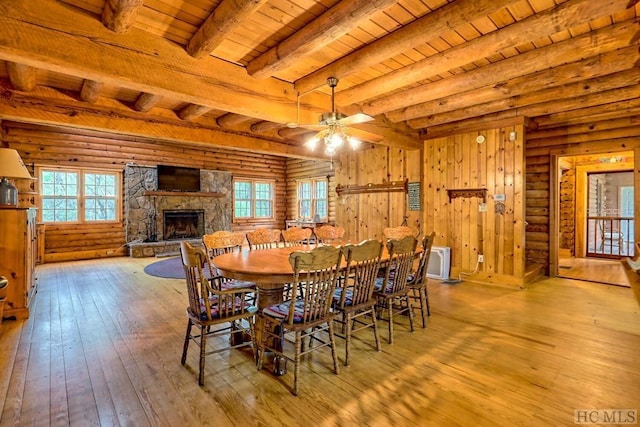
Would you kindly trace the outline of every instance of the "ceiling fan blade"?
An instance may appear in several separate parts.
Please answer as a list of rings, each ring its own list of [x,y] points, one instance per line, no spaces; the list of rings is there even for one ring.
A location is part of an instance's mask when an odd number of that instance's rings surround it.
[[[368,122],[374,120],[374,118],[366,114],[362,113],[359,113],[352,115],[341,119],[336,122],[339,123],[343,125],[349,125],[363,123]]]

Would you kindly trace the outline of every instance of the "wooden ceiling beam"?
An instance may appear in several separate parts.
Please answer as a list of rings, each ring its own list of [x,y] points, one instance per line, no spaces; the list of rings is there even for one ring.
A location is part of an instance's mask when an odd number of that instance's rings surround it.
[[[563,128],[569,126],[575,126],[586,125],[593,128],[595,122],[607,121],[608,122],[621,118],[628,118],[634,116],[640,116],[640,100],[622,101],[617,104],[618,109],[613,111],[603,111],[598,107],[587,108],[588,116],[580,116],[573,112],[566,112],[556,113],[535,118],[538,128],[544,130]]]
[[[347,105],[375,98],[384,93],[392,92],[398,89],[471,63],[484,60],[488,52],[499,52],[529,42],[534,42],[540,39],[579,25],[599,17],[607,16],[625,9],[628,0],[610,0],[594,2],[587,2],[580,0],[571,0],[558,6],[544,10],[527,18],[485,35],[384,75],[338,92],[336,98],[337,105]],[[454,2],[442,8],[459,9],[465,3]],[[425,25],[425,34],[436,36],[430,22],[429,26]],[[432,14],[420,19],[426,21]],[[350,67],[355,65],[351,62],[347,62]],[[449,30],[443,27],[442,32]],[[360,50],[370,49],[367,47]]]
[[[283,126],[282,124],[266,121],[260,121],[262,122],[255,123],[250,126],[250,131],[256,133],[260,133],[270,131],[279,128]]]
[[[143,92],[138,97],[133,107],[135,111],[144,112],[148,112],[157,105],[162,98],[161,96],[155,94]]]
[[[103,87],[103,83],[97,81],[91,80],[84,80],[80,93],[80,100],[91,103],[95,103],[97,100]]]
[[[640,69],[633,68],[628,70],[617,73],[570,84],[558,86],[546,89],[486,103],[482,103],[457,110],[409,121],[409,125],[417,129],[430,127],[441,124],[463,120],[483,115],[515,109],[522,115],[531,117],[563,110],[574,104],[574,99],[578,99],[587,104],[600,100],[603,103],[612,102],[602,95],[606,93],[618,93],[612,90],[633,86],[640,88]]]
[[[246,116],[230,113],[228,113],[221,116],[216,119],[216,123],[221,127],[226,128],[233,127],[244,123],[253,119]]]
[[[54,90],[39,87],[33,95],[20,94],[7,88],[0,92],[0,115],[3,119],[36,124],[61,125],[81,129],[106,131],[115,134],[146,137],[175,142],[195,143],[205,147],[210,146],[222,147],[242,151],[311,159],[325,159],[324,155],[310,153],[306,148],[291,145],[250,135],[240,132],[221,131],[217,126],[196,122],[190,122],[162,115],[141,114],[125,107],[118,102],[105,99],[104,105],[79,103]]]
[[[624,48],[585,59],[534,73],[496,84],[487,86],[412,106],[411,110],[427,112],[427,115],[406,121],[408,125],[415,129],[426,127],[427,121],[432,117],[492,102],[496,102],[541,91],[564,85],[578,85],[573,87],[579,88],[582,81],[610,75],[633,68],[638,58],[637,48],[633,46]],[[388,112],[387,117],[392,121],[402,121],[403,112],[399,111]]]
[[[571,109],[551,113],[535,117],[534,124],[540,129],[584,123],[589,123],[597,120],[623,118],[640,111],[640,97],[632,95],[639,89],[634,89],[619,93],[606,94],[609,103],[598,103],[599,94],[591,98],[595,105],[585,106],[579,104],[580,100],[574,100]],[[505,122],[510,120],[526,118],[520,110],[511,110],[444,124],[431,127],[425,129],[424,138],[427,139],[459,133],[463,130],[479,130],[487,127],[494,123]],[[622,96],[628,99],[616,100],[610,100],[614,96]]]
[[[34,90],[37,85],[37,72],[35,68],[22,64],[11,62],[7,62],[7,70],[10,81],[12,85],[15,89],[27,92]]]
[[[274,79],[258,80],[250,78],[242,67],[211,57],[198,60],[190,56],[180,46],[134,28],[123,34],[115,34],[101,26],[97,27],[95,19],[67,7],[60,3],[43,0],[17,0],[0,4],[0,59],[12,61],[20,57],[26,65],[38,65],[54,72],[103,82],[112,86],[152,93],[160,96],[271,121],[286,123],[296,116],[296,97],[291,84]],[[317,113],[302,106],[299,112],[305,122],[315,120]],[[310,95],[306,100],[311,103],[314,98]]]
[[[295,91],[292,84],[276,79],[259,80],[248,76],[244,68],[210,56],[199,60],[190,56],[178,45],[135,28],[123,34],[114,34],[95,21],[92,17],[69,8],[59,2],[43,0],[14,0],[0,3],[0,59],[19,63],[81,78],[99,81],[114,87],[120,87],[221,110],[276,123],[286,123],[297,117],[304,123],[315,123],[320,112],[329,110],[330,98],[324,94],[309,93],[297,112]],[[381,139],[388,144],[419,144],[417,134],[403,130],[398,132],[383,123],[380,128],[363,136],[364,140],[375,142]],[[368,123],[368,129],[375,129],[375,123]]]
[[[328,77],[333,76],[343,78],[363,69],[380,63],[402,53],[422,45],[448,32],[461,25],[494,12],[517,1],[518,0],[459,0],[448,4],[408,24],[373,42],[296,81],[295,89],[302,93],[322,85]],[[347,105],[351,103],[339,103],[339,105]]]
[[[192,37],[189,41],[186,49],[189,54],[196,58],[201,58],[209,54],[223,41],[248,17],[259,9],[268,0],[223,0],[215,9]]]
[[[105,27],[117,33],[124,33],[132,26],[136,19],[138,13],[143,4],[144,0],[106,0],[104,6],[102,16],[102,21]]]
[[[207,113],[213,109],[209,107],[193,104],[189,104],[179,110],[177,114],[180,119],[185,120],[191,120],[201,116]]]
[[[536,49],[441,80],[370,101],[362,106],[366,114],[375,115],[397,110],[394,117],[402,117],[403,121],[425,116],[425,112],[420,109],[410,107],[417,104],[489,85],[494,85],[504,81],[560,65],[628,46],[637,33],[637,22],[630,20],[598,29],[567,40]]]
[[[304,57],[324,47],[356,27],[363,20],[396,2],[392,0],[352,0],[348,1],[341,1],[314,20],[296,32],[288,38],[253,60],[247,65],[247,70],[250,75],[257,78],[266,78],[287,67]]]

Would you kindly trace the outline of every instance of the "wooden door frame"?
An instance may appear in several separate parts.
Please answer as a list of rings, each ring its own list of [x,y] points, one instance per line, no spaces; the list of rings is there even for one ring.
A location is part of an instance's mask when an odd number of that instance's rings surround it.
[[[559,193],[560,178],[559,173],[560,161],[562,158],[573,157],[586,154],[583,147],[581,152],[579,148],[573,149],[561,149],[550,151],[550,185],[549,228],[549,276],[554,277],[558,276],[559,270],[559,264],[558,260],[559,250],[559,217],[558,213],[559,209]],[[640,188],[640,168],[637,167],[636,159],[640,159],[640,145],[628,150],[604,151],[592,151],[588,153],[594,155],[601,154],[609,156],[612,155],[633,155],[633,160],[619,163],[603,163],[601,168],[592,167],[589,172],[598,170],[607,171],[606,167],[610,167],[610,171],[626,169],[625,170],[633,169],[634,175],[634,188]],[[634,191],[634,222],[637,223],[640,217],[640,196]],[[640,241],[640,232],[639,227],[634,227],[634,242]],[[580,231],[576,222],[576,241],[578,238],[578,232],[584,233],[584,225]],[[577,189],[579,177],[576,170],[576,187]],[[585,170],[580,172],[586,174],[586,167]],[[576,257],[578,249],[576,244]],[[584,240],[584,235],[579,238]],[[576,215],[578,210],[576,205]]]

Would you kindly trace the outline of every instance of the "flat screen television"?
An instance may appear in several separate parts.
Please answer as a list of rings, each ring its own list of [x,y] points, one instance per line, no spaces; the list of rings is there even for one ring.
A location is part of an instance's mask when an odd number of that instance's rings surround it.
[[[162,165],[157,165],[158,185],[158,191],[171,191],[194,192],[200,191],[200,170],[196,168],[181,167]]]

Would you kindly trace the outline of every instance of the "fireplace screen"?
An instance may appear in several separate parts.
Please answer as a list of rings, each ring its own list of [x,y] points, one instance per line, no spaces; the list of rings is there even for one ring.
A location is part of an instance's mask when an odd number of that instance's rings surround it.
[[[163,232],[164,240],[186,239],[191,238],[198,238],[204,236],[204,210],[163,210]]]

